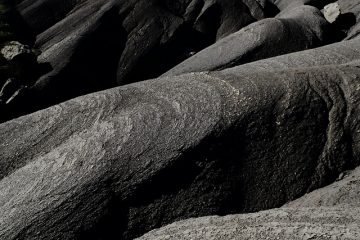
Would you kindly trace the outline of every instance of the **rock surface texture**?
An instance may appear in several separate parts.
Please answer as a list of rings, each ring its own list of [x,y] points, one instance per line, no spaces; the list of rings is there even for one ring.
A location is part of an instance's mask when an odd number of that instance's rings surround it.
[[[43,63],[50,63],[53,69],[37,81],[31,88],[33,93],[30,98],[23,101],[32,101],[34,110],[87,93],[158,76],[167,70],[188,57],[192,52],[197,51],[234,32],[249,24],[265,17],[275,15],[277,11],[273,4],[262,1],[243,0],[239,1],[229,0],[177,0],[173,1],[161,0],[128,0],[70,1],[44,0],[39,1],[26,0],[18,2],[18,9],[28,24],[37,34],[36,47],[40,49],[42,53],[39,57],[39,61]]]
[[[315,191],[303,197],[288,205],[281,208],[264,211],[258,213],[226,216],[222,217],[216,216],[193,219],[177,222],[158,230],[155,230],[137,239],[146,240],[183,239],[258,239],[262,240],[269,239],[299,239],[360,239],[360,220],[359,216],[360,210],[360,169],[358,168],[344,179],[320,190]]]
[[[1,39],[0,69],[11,65],[18,54],[31,56],[33,63],[18,65],[16,70],[8,70],[9,76],[0,89],[0,137],[0,239],[12,240],[27,239],[138,239],[360,239],[359,167],[360,157],[360,40],[357,36],[358,15],[355,2],[339,1],[340,16],[331,23],[325,19],[321,11],[328,1],[244,0],[120,0],[104,1],[19,0],[15,2],[0,1],[0,21],[11,37]],[[15,24],[11,15],[22,21]],[[17,71],[27,73],[15,78]]]
[[[336,35],[336,32],[331,33],[330,24],[325,20],[320,12],[317,8],[309,6],[302,6],[287,11],[275,18],[269,18],[256,22],[221,40],[186,60],[169,71],[164,75],[178,75],[183,73],[220,70],[256,60],[267,58],[288,53],[312,48],[323,45],[331,39],[330,35]],[[291,40],[293,44],[286,44]]]

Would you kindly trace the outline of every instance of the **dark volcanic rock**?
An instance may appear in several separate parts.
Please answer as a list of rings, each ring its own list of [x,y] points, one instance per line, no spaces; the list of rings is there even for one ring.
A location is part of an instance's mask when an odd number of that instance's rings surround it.
[[[164,72],[188,57],[192,52],[197,51],[211,44],[216,40],[233,32],[257,20],[277,13],[273,5],[265,1],[205,0],[178,0],[174,1],[152,0],[80,1],[65,1],[51,0],[31,1],[25,0],[18,3],[18,9],[28,24],[38,34],[36,45],[42,51],[39,60],[51,64],[53,71],[39,79],[31,88],[32,93],[31,98],[25,100],[33,103],[33,110],[45,107],[83,94],[108,88],[120,84],[124,84],[159,76]]]
[[[360,207],[360,167],[352,171],[347,171],[340,174],[336,182],[326,187],[319,189],[285,205],[285,207],[294,208],[301,208],[330,207],[342,207],[345,212],[347,209],[352,210]]]
[[[317,240],[330,239],[339,239],[354,240],[359,239],[360,223],[359,215],[360,211],[359,207],[355,208],[351,210],[347,208],[323,208],[283,208],[243,215],[232,215],[220,217],[218,216],[206,217],[181,221],[151,232],[142,237],[136,239],[141,240],[165,240],[169,239],[176,240],[200,240],[204,239],[209,240],[249,239],[266,240],[272,239],[281,240],[294,240],[313,239]]]
[[[348,41],[341,42],[310,50],[303,51],[284,55],[272,58],[261,60],[227,69],[223,70],[223,72],[231,74],[236,73],[247,72],[270,71],[281,71],[282,69],[311,67],[329,65],[335,65],[349,63],[349,62],[358,61],[359,55],[360,40],[350,40]]]
[[[65,0],[31,0],[0,1],[0,30],[4,37],[1,43],[0,74],[17,61],[30,56],[32,63],[26,62],[19,67],[21,75],[0,75],[6,81],[0,92],[0,112],[24,114],[84,94],[102,89],[106,90],[75,98],[43,110],[0,124],[0,239],[12,240],[29,239],[132,239],[152,230],[180,220],[210,215],[230,215],[226,217],[209,217],[181,222],[148,234],[144,239],[183,238],[184,230],[193,239],[249,238],[264,239],[322,239],[330,237],[357,239],[359,235],[358,171],[347,172],[360,164],[360,41],[356,36],[357,23],[350,29],[345,19],[329,25],[317,9],[306,4],[322,7],[329,1],[251,0]],[[35,46],[40,48],[39,62],[51,64],[52,70],[41,77],[33,48],[32,30],[36,35]],[[339,6],[343,16],[358,16],[357,10],[345,0]],[[301,50],[326,44],[339,37],[333,33],[347,34],[352,39],[305,51]],[[158,76],[190,56],[190,58],[162,77],[136,83],[132,82]],[[283,208],[241,215],[231,215],[280,207],[287,203]],[[112,85],[132,83],[125,86],[109,89]],[[191,57],[195,53],[212,44],[209,48]],[[331,186],[311,192],[332,182]]]
[[[347,0],[340,0],[338,1],[340,8],[341,12],[346,16],[344,20],[343,21],[346,26],[349,29],[347,39],[351,39],[359,36],[360,32],[360,3],[359,1]]]
[[[215,216],[181,221],[151,232],[138,239],[144,240],[149,239],[153,240],[168,239],[182,240],[189,239],[253,239],[281,239],[285,240],[290,239],[356,239],[360,239],[360,220],[359,216],[360,212],[360,169],[358,168],[342,181],[334,183],[328,187],[313,192],[281,208],[253,214],[233,215],[222,217]]]
[[[310,6],[302,6],[282,13],[278,18],[265,19],[252,24],[229,36],[221,40],[186,60],[169,71],[164,75],[178,75],[182,73],[217,70],[223,69],[249,62],[274,56],[320,46],[329,42],[332,32],[329,25],[323,17],[319,10]]]
[[[17,0],[17,8],[23,17],[36,34],[38,34],[44,31],[63,19],[76,7],[87,0],[39,0],[35,1],[31,0]]]
[[[225,0],[208,0],[204,1],[204,5],[194,24],[195,29],[211,38],[218,40],[232,33],[237,31],[251,22],[256,18],[258,20],[267,17],[274,16],[277,12],[276,8],[272,6],[269,2],[261,0],[254,1],[248,0],[241,1]]]
[[[246,72],[243,67],[236,71],[192,74],[143,82],[109,90],[78,98],[53,107],[0,125],[0,135],[7,138],[0,145],[0,193],[0,237],[4,239],[40,239],[109,238],[114,234],[128,239],[179,219],[215,214],[225,214],[260,210],[279,206],[311,190],[335,180],[342,171],[357,165],[360,159],[359,105],[360,97],[358,89],[360,73],[358,62],[351,62],[357,53],[349,57],[328,51],[324,48],[315,52],[326,57],[312,60],[321,66],[332,58],[347,64],[304,68],[299,62],[296,69],[274,68],[269,71]],[[338,43],[343,48],[356,48],[357,41]],[[312,55],[308,53],[302,57],[304,64],[311,61]]]
[[[15,10],[13,1],[3,0],[0,3],[0,90],[0,122],[23,114],[28,111],[27,104],[21,103],[19,106],[15,107],[15,102],[24,97],[24,90],[35,82],[39,76],[46,72],[46,68],[42,65],[39,65],[37,61],[35,51],[31,48],[34,41],[32,33],[31,32],[24,22],[20,14]]]
[[[277,6],[281,11],[285,10],[289,10],[296,7],[304,5],[309,5],[314,6],[320,9],[329,3],[334,2],[334,0],[268,0]]]
[[[9,0],[2,0],[0,3],[0,74],[0,89],[9,77],[26,78],[24,75],[29,75],[33,74],[24,68],[33,68],[36,61],[36,56],[32,52],[28,44],[32,43],[31,34],[27,34],[26,26],[24,25],[20,15],[15,11],[13,2]]]
[[[35,40],[35,36],[25,22],[22,17],[18,12],[15,7],[15,2],[11,0],[1,0],[0,3],[0,42],[1,46],[4,42],[15,40],[19,41],[24,44],[32,44]]]

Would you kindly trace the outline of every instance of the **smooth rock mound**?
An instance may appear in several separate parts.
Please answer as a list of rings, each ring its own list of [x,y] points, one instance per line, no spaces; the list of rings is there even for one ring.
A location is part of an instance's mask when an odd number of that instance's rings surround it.
[[[265,240],[272,239],[285,240],[292,239],[296,240],[311,239],[321,240],[324,239],[332,239],[355,240],[360,238],[359,230],[360,231],[359,207],[351,210],[339,208],[303,208],[299,209],[283,208],[253,214],[239,215],[233,215],[222,217],[215,216],[188,220],[175,223],[158,230],[153,231],[137,239],[140,240],[163,240],[167,239],[182,240],[199,240],[203,239],[212,240],[225,239],[223,240],[238,239],[254,239]]]
[[[222,38],[262,18],[275,15],[278,11],[274,5],[268,1],[202,0],[178,0],[174,1],[140,0],[89,1],[91,0],[71,1],[48,0],[34,1],[25,0],[17,1],[16,8],[19,12],[28,26],[36,35],[36,48],[40,49],[39,62],[52,65],[50,70],[29,87],[29,94],[23,99],[19,99],[18,110],[15,106],[7,110],[12,112],[19,111],[32,112],[81,95],[117,86],[151,78],[157,77],[193,54]]]
[[[338,0],[341,14],[332,24],[327,21],[320,11],[330,1],[310,0],[110,0],[36,0],[0,1],[0,74],[0,121],[0,152],[0,239],[12,240],[31,239],[47,240],[124,239],[171,239],[359,239],[359,169],[349,172],[360,165],[360,42],[358,36],[359,4],[353,1]],[[37,61],[50,67],[43,72]],[[18,114],[23,116],[7,121]]]
[[[237,71],[192,74],[143,82],[78,98],[53,107],[0,125],[0,136],[12,136],[0,144],[1,161],[0,236],[5,239],[29,238],[46,239],[88,237],[106,238],[114,234],[129,239],[180,219],[208,215],[255,211],[277,207],[302,195],[309,191],[334,181],[341,172],[349,167],[358,165],[360,156],[359,107],[358,77],[360,73],[356,61],[342,65],[250,72]],[[353,60],[342,56],[344,62]],[[356,42],[346,43],[354,47]],[[333,56],[340,58],[334,51]]]
[[[233,215],[222,217],[216,216],[193,219],[177,222],[146,234],[138,239],[144,240],[149,239],[155,240],[174,239],[182,240],[191,239],[290,239],[358,239],[360,236],[360,220],[359,216],[360,210],[360,168],[358,168],[343,179],[329,186],[308,194],[303,197],[280,208],[253,214]]]
[[[310,6],[302,6],[283,13],[277,18],[265,19],[252,24],[229,36],[221,40],[191,57],[167,72],[163,76],[178,75],[184,73],[206,71],[220,70],[258,60],[288,53],[307,49],[317,47],[329,42],[331,33],[330,27],[323,17],[319,10]],[[289,44],[290,39],[297,39]]]

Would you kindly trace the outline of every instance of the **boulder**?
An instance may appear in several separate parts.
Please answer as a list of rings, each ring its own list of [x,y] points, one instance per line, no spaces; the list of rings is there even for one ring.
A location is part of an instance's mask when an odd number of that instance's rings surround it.
[[[6,59],[7,61],[11,61],[15,59],[17,57],[21,57],[25,55],[32,55],[33,53],[28,45],[24,45],[16,41],[12,41],[3,46],[2,49],[0,51],[2,55],[2,57]]]
[[[25,89],[35,83],[39,76],[46,72],[48,70],[44,66],[38,64],[36,52],[32,47],[34,41],[34,37],[29,29],[24,22],[21,16],[16,10],[14,1],[6,0],[2,0],[0,3],[0,90],[0,122],[2,122],[28,112],[32,108],[28,108],[29,104],[26,102],[31,102],[31,98],[25,98]],[[16,101],[20,104],[15,104]]]
[[[339,17],[341,13],[339,4],[337,3],[339,2],[337,2],[329,4],[324,7],[324,16],[326,20],[330,23],[334,23],[338,17]]]

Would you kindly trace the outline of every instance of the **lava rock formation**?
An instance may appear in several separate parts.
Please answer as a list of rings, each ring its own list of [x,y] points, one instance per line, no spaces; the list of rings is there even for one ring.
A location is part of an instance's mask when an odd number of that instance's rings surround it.
[[[201,239],[360,239],[360,181],[360,0],[340,0],[324,10],[325,6],[333,1],[306,0],[71,0],[1,0],[0,5],[0,194],[0,239]]]

